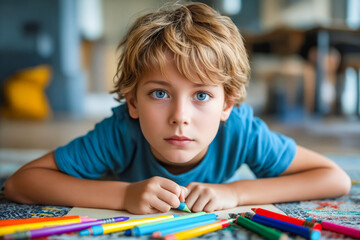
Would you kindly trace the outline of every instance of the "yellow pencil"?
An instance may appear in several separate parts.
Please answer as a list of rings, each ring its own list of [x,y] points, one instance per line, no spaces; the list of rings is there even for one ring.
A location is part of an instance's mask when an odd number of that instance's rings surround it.
[[[122,231],[133,228],[135,226],[141,224],[153,222],[161,220],[170,218],[174,218],[174,215],[161,215],[163,216],[152,217],[140,219],[129,220],[121,222],[105,224],[93,226],[90,228],[79,232],[80,235],[93,235],[95,236],[105,234]]]
[[[14,219],[12,219],[0,220],[0,227],[15,225],[25,224],[32,223],[41,222],[54,221],[70,219],[78,218],[81,216],[75,215],[73,216],[66,216],[54,217],[50,217],[38,218],[40,217],[32,218]]]
[[[0,236],[2,236],[6,234],[11,234],[20,231],[25,231],[42,228],[46,227],[50,227],[60,225],[62,225],[85,222],[83,221],[89,221],[85,218],[80,217],[78,218],[69,219],[53,221],[40,222],[23,224],[0,227]]]
[[[165,236],[164,240],[180,240],[192,238],[200,236],[204,234],[219,230],[227,227],[235,220],[233,219],[222,219],[220,221],[202,226],[187,230]]]

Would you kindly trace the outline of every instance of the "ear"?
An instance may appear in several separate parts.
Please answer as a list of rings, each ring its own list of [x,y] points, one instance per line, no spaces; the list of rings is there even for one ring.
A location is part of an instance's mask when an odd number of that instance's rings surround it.
[[[224,107],[222,111],[220,120],[225,122],[229,117],[231,113],[233,107],[233,103],[231,102],[225,102]]]
[[[125,95],[127,106],[128,106],[129,114],[131,117],[135,119],[139,118],[138,112],[137,109],[137,105],[136,98],[132,95],[134,94],[127,94]]]

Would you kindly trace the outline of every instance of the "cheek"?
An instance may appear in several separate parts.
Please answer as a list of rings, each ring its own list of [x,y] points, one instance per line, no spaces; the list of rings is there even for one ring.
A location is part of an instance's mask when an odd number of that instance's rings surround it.
[[[213,135],[217,133],[219,127],[221,115],[219,110],[217,108],[213,108],[211,111],[207,111],[199,114],[198,115],[196,123],[198,129],[201,129],[204,134],[209,135]]]
[[[151,137],[156,137],[159,132],[161,126],[164,125],[164,121],[162,116],[165,116],[158,110],[160,109],[154,109],[149,107],[145,107],[140,110],[142,111],[139,111],[139,120],[142,131],[146,138]]]

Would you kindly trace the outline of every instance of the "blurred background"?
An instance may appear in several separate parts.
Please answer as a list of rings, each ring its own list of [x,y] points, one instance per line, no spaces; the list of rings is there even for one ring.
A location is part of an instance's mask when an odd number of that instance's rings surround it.
[[[68,142],[92,129],[95,123],[111,114],[111,108],[118,104],[108,92],[112,90],[117,58],[116,47],[132,22],[140,15],[155,10],[167,1],[160,0],[0,0],[0,169],[14,168],[7,163],[23,163]],[[357,156],[360,152],[360,0],[202,0],[223,14],[229,16],[239,28],[244,38],[252,68],[246,103],[252,105],[256,114],[265,120],[272,129],[292,137],[301,145],[327,155]]]

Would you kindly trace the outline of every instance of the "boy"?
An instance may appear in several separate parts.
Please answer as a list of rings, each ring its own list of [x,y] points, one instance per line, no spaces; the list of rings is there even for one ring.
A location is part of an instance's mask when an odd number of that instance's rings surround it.
[[[126,99],[126,103],[113,109],[113,115],[99,123],[87,134],[24,166],[8,179],[5,186],[5,196],[12,200],[29,204],[47,204],[116,209],[122,209],[137,214],[147,214],[168,211],[179,206],[181,200],[193,211],[212,211],[232,208],[240,205],[259,204],[336,197],[348,193],[350,186],[349,177],[336,165],[325,157],[299,146],[291,139],[270,131],[262,121],[254,116],[250,107],[240,104],[245,98],[249,67],[246,53],[240,33],[229,18],[222,16],[206,5],[199,3],[190,3],[170,9],[162,9],[139,18],[133,25],[119,46],[122,51],[119,59],[115,91],[121,100]],[[242,163],[247,163],[259,179],[228,182]],[[119,181],[101,181],[95,179],[109,172],[116,176]]]

